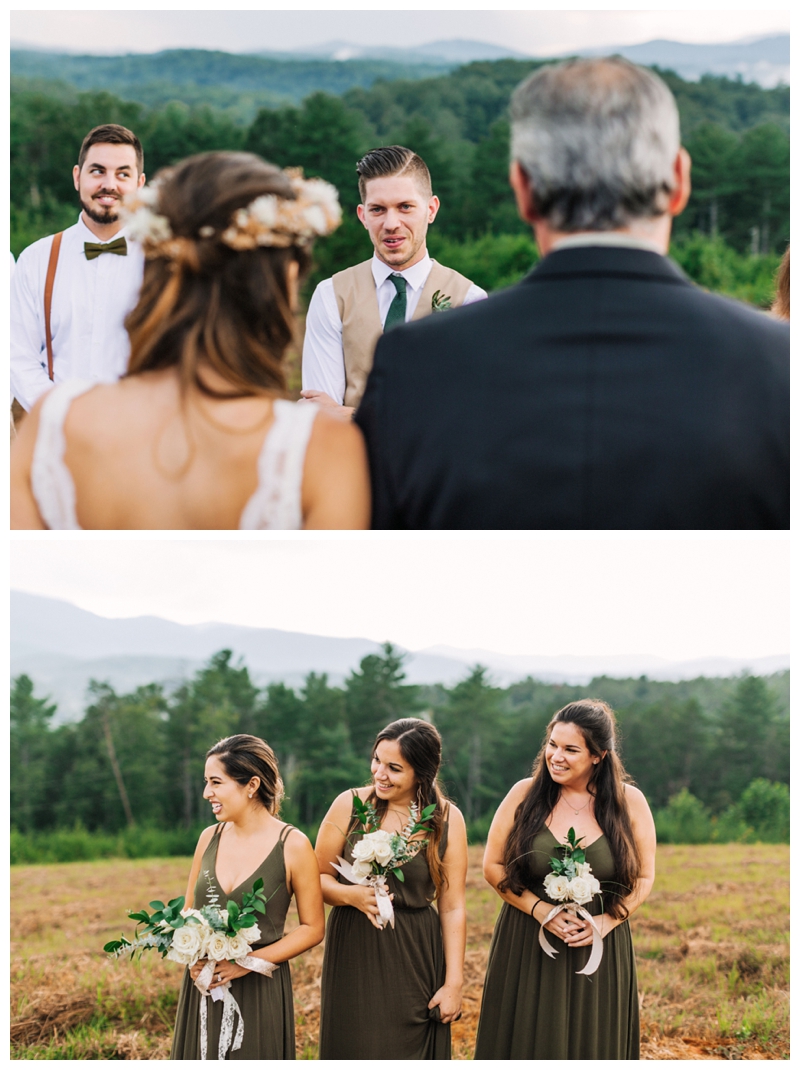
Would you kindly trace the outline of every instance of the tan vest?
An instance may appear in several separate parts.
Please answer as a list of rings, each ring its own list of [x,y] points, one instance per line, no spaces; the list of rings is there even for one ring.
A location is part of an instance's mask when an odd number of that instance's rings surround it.
[[[375,346],[382,333],[382,328],[372,268],[372,259],[335,274],[332,279],[334,291],[343,327],[343,346],[346,380],[344,406],[357,407],[360,403],[373,362]],[[457,272],[434,261],[427,280],[424,286],[412,319],[417,320],[431,313],[432,297],[437,290],[450,298],[453,307],[461,305],[473,283]]]

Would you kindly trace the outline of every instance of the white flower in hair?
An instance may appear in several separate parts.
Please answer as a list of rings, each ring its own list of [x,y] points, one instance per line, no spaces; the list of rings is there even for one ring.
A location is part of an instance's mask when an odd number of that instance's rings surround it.
[[[172,239],[172,232],[167,218],[153,211],[143,203],[128,215],[126,223],[126,229],[129,236],[132,240],[143,242],[147,241],[155,243]]]
[[[278,216],[278,209],[277,198],[273,195],[264,195],[255,199],[249,207],[249,212],[253,219],[260,224],[266,227],[271,227],[275,226]]]

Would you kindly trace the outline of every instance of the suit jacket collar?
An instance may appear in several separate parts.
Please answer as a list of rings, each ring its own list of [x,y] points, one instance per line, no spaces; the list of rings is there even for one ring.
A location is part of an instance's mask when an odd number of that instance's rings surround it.
[[[555,250],[542,259],[523,281],[546,281],[552,279],[568,277],[607,276],[612,275],[655,279],[678,284],[691,285],[690,281],[677,265],[666,256],[642,249],[596,245]]]

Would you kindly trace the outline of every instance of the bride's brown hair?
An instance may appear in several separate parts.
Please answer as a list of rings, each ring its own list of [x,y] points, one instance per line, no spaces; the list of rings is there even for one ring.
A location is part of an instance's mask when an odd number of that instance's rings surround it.
[[[421,811],[432,803],[436,803],[436,809],[427,824],[432,830],[427,839],[426,858],[438,899],[447,882],[442,856],[441,846],[445,823],[445,808],[448,804],[439,786],[437,778],[441,762],[441,737],[437,729],[430,723],[418,718],[403,718],[389,724],[377,735],[373,748],[373,755],[380,741],[389,740],[397,742],[403,758],[413,769],[417,783],[417,801]],[[381,820],[388,807],[388,802],[379,798],[373,789],[367,799],[375,804],[378,816]]]
[[[217,238],[202,237],[203,233],[221,234],[229,225],[234,213],[265,194],[292,200],[296,197],[284,172],[254,154],[238,152],[214,152],[193,156],[158,174],[158,214],[166,217],[180,252],[172,256],[147,258],[139,301],[126,320],[131,346],[128,376],[176,366],[183,390],[192,385],[213,398],[285,393],[284,354],[295,334],[287,269],[293,260],[302,275],[310,265],[309,252],[297,246],[234,250]],[[204,363],[230,384],[230,390],[215,392],[204,382],[198,368]]]
[[[561,723],[574,724],[580,731],[590,753],[600,759],[593,769],[588,785],[588,792],[594,796],[594,816],[605,836],[615,864],[615,881],[603,886],[604,909],[615,918],[624,918],[628,913],[621,900],[631,893],[641,873],[641,860],[633,833],[623,787],[631,782],[617,753],[616,724],[613,710],[604,702],[594,699],[585,699],[568,705],[556,712],[547,728],[543,744],[533,766],[531,787],[516,810],[513,825],[505,846],[504,857],[505,876],[498,886],[500,891],[511,891],[518,895],[531,886],[530,853],[533,839],[544,827],[560,796],[560,788],[550,775],[546,759],[546,749],[554,725]]]

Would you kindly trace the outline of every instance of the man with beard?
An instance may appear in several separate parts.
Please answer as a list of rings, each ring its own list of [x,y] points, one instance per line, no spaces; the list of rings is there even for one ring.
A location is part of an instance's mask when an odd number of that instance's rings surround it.
[[[142,148],[139,139],[129,130],[113,123],[91,129],[83,141],[72,178],[83,209],[76,224],[57,235],[42,238],[22,252],[11,282],[11,392],[25,411],[53,384],[74,378],[112,382],[125,373],[130,348],[123,321],[136,302],[143,275],[143,252],[138,245],[127,240],[119,212],[122,199],[145,183]]]

